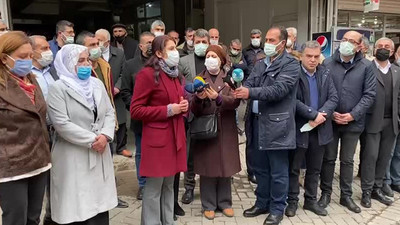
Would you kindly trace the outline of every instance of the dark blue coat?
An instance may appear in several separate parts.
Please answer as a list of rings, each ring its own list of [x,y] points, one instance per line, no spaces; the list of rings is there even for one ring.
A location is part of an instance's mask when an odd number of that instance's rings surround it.
[[[325,145],[333,140],[333,133],[331,116],[336,108],[338,101],[337,92],[330,74],[330,70],[322,66],[318,66],[315,75],[317,80],[318,92],[318,110],[316,110],[311,107],[310,94],[310,89],[306,73],[301,69],[299,73],[300,75],[299,83],[297,91],[296,116],[296,138],[297,146],[303,148],[308,148],[309,139],[309,132],[300,133],[300,128],[307,122],[316,118],[319,112],[327,113],[327,120],[316,128],[318,132],[318,137],[319,145]]]
[[[344,67],[341,61],[338,49],[331,58],[325,59],[323,64],[331,71],[331,75],[337,91],[339,99],[338,105],[335,111],[339,113],[349,113],[353,116],[354,120],[346,125],[337,125],[341,131],[358,132],[362,132],[365,127],[366,112],[374,103],[376,92],[376,76],[373,69],[373,64],[362,56],[363,55],[359,52],[355,54],[354,61],[348,70]]]
[[[268,69],[263,60],[257,62],[251,74],[244,84],[244,86],[249,88],[250,107],[248,107],[249,112],[247,114],[246,124],[247,144],[251,144],[252,136],[251,120],[253,116],[252,109],[253,100],[259,100],[259,150],[279,150],[296,149],[296,143],[295,119],[296,101],[296,92],[299,75],[299,62],[285,51],[280,56],[274,60]]]

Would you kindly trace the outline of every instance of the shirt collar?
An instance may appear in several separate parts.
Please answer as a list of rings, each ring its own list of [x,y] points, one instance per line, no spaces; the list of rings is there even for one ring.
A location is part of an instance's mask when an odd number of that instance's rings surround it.
[[[352,64],[354,61],[355,56],[353,56],[350,60],[349,62]],[[341,55],[340,54],[340,59],[343,64],[344,61]]]
[[[385,74],[388,72],[391,67],[391,64],[389,60],[388,63],[385,67],[381,67],[379,63],[378,63],[376,59],[374,59],[375,64],[379,70]]]
[[[42,69],[36,68],[36,67],[32,65],[32,70],[34,70],[43,74],[47,73],[50,69],[50,66],[47,66]]]
[[[312,73],[308,72],[304,67],[302,64],[301,66],[303,70],[306,74],[307,75],[310,77],[316,77],[313,75],[317,72],[315,71]]]

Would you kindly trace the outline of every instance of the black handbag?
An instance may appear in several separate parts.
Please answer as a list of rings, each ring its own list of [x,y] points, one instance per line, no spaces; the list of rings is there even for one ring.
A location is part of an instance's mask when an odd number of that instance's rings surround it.
[[[218,134],[218,115],[219,114],[215,113],[214,114],[206,115],[198,117],[194,117],[190,124],[190,134],[192,139],[197,140],[204,140],[216,138]]]

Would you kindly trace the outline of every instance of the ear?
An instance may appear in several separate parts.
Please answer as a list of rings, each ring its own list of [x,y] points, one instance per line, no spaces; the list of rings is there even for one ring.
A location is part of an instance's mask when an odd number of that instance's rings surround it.
[[[158,58],[163,58],[163,53],[160,51],[156,51],[156,53],[155,53]]]
[[[0,54],[0,59],[3,64],[5,65],[7,61],[7,55],[3,53]]]

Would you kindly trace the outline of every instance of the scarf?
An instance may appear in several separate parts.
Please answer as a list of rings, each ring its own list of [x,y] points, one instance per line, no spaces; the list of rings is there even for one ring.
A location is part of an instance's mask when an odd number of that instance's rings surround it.
[[[166,64],[164,60],[159,60],[159,64],[161,68],[169,77],[173,78],[177,78],[179,74],[178,67],[176,66],[171,68]]]
[[[9,73],[12,78],[17,82],[20,87],[29,98],[34,105],[35,105],[35,92],[36,86],[33,84],[26,82],[22,79],[16,76],[11,73]]]

